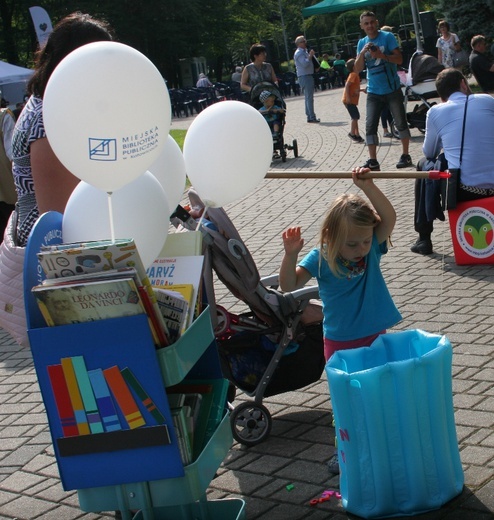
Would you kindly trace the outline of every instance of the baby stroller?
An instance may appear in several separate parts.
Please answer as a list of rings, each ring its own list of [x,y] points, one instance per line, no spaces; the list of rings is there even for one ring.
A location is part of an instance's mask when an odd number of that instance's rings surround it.
[[[295,390],[319,380],[325,366],[322,331],[322,313],[319,303],[315,300],[318,296],[318,286],[308,286],[291,293],[283,293],[276,289],[277,275],[261,280],[253,259],[225,211],[221,208],[207,208],[207,214],[199,220],[203,239],[204,265],[204,288],[213,320],[213,325],[224,377],[231,382],[229,402],[234,400],[236,387],[241,390],[254,401],[245,401],[235,407],[230,404],[232,434],[237,441],[248,446],[255,445],[266,439],[270,432],[272,424],[270,412],[262,403],[263,397]],[[219,279],[238,300],[247,306],[246,312],[234,314],[216,304],[213,280],[213,270]],[[186,209],[179,206],[172,217],[173,224],[194,230],[197,225]],[[188,194],[191,207],[195,215],[204,210],[204,205],[192,188]]]
[[[287,154],[287,150],[292,150],[296,159],[298,156],[298,147],[297,140],[293,138],[292,145],[285,144],[283,134],[286,116],[284,114],[281,116],[280,127],[280,131],[277,137],[273,136],[273,158],[281,158],[283,162],[286,162]],[[260,82],[253,87],[251,91],[251,104],[257,109],[261,108],[263,105],[259,98],[260,94],[264,91],[270,91],[276,98],[276,104],[286,110],[286,104],[277,86],[269,82]]]
[[[410,59],[408,71],[399,71],[404,97],[405,110],[407,117],[407,121],[410,128],[417,128],[421,133],[425,133],[426,119],[426,115],[428,111],[437,102],[428,102],[429,99],[438,97],[435,85],[435,80],[439,72],[445,68],[434,56],[425,54],[421,51],[416,51]],[[421,103],[415,105],[412,111],[407,112],[407,106],[409,101],[417,101]],[[399,137],[399,133],[393,124],[393,132],[396,137]]]

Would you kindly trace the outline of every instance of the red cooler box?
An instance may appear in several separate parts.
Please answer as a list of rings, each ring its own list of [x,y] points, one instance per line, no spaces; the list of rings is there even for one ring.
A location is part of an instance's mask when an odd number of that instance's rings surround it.
[[[449,220],[454,250],[455,260],[458,265],[481,264],[494,264],[494,196],[489,198],[481,199],[474,201],[458,203],[456,209],[449,211]]]

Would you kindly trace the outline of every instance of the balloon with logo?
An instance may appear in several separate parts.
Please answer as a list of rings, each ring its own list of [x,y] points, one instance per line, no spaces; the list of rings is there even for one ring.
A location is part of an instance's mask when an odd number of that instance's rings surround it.
[[[246,195],[256,187],[265,176],[272,159],[273,143],[270,129],[263,116],[253,107],[240,101],[224,101],[210,106],[201,112],[191,124],[184,141],[184,155],[187,174],[192,184],[205,204],[210,207],[221,207]]]
[[[110,216],[107,193],[85,182],[80,182],[72,193],[67,203],[63,217],[62,232],[64,242],[74,242],[109,239],[134,238],[136,245],[145,267],[149,266],[159,254],[166,241],[169,225],[169,217],[170,213],[165,193],[159,181],[150,172],[146,172],[138,178],[112,193],[111,198],[111,204],[114,229],[114,238],[112,234]]]
[[[171,111],[169,95],[165,82],[159,72],[149,59],[133,48],[117,42],[94,42],[76,49],[60,62],[49,79],[43,99],[43,115],[47,138],[54,152],[67,169],[83,181],[108,192],[116,190],[135,179],[145,171],[160,154],[166,142],[171,122]]]
[[[154,162],[148,169],[158,180],[164,189],[168,202],[168,206],[171,212],[173,212],[183,196],[186,180],[186,175],[184,158],[180,147],[169,134],[162,152]]]

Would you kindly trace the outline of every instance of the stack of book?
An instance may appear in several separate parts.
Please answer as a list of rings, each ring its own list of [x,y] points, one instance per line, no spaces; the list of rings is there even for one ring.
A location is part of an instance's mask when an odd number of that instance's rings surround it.
[[[185,466],[196,460],[216,430],[224,416],[229,382],[224,379],[210,379],[212,380],[189,381],[167,388],[168,398],[182,460]]]
[[[32,291],[48,326],[57,326],[146,313],[155,345],[160,348],[170,344],[169,331],[159,306],[156,294],[150,282],[134,241],[130,239],[118,239],[114,241],[108,240],[65,244],[43,247],[38,255],[41,266],[47,277],[41,285],[33,287]]]

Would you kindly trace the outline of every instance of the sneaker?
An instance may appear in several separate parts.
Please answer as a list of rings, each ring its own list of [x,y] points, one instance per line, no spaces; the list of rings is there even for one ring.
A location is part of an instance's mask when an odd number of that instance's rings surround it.
[[[384,137],[389,138],[393,137],[393,134],[392,133],[388,131],[389,132],[385,132],[383,135]]]
[[[403,168],[412,166],[412,161],[410,155],[404,154],[402,155],[401,156],[399,161],[396,165],[397,168]]]
[[[320,123],[320,119],[316,118],[308,120],[308,123]]]
[[[337,452],[331,456],[327,463],[328,472],[332,475],[337,475],[340,473],[340,469]]]
[[[359,134],[359,136],[355,136],[355,141],[358,143],[363,143],[365,142],[365,138],[364,140]]]
[[[414,245],[411,246],[411,251],[415,253],[425,255],[429,255],[433,253],[433,249],[431,240],[429,239],[421,239],[419,238]]]
[[[364,165],[361,166],[364,168],[368,168],[373,171],[380,171],[380,166],[379,162],[375,159],[368,159]]]

